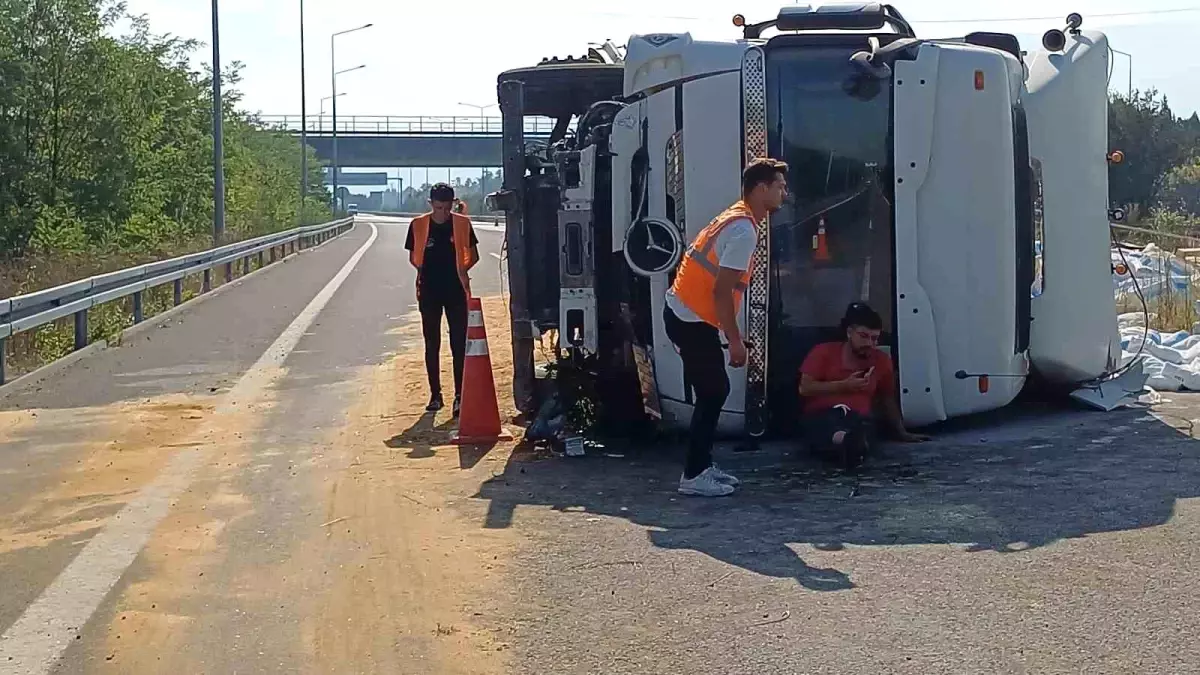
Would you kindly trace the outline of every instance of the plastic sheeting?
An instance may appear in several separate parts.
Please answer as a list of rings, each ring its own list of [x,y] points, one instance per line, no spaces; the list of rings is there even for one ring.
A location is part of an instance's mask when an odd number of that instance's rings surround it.
[[[1144,327],[1142,312],[1119,315],[1122,355],[1122,364],[1129,362],[1141,351],[1144,371],[1148,377],[1147,385],[1158,391],[1178,391],[1183,390],[1200,391],[1200,336],[1187,331],[1164,333]]]
[[[1145,328],[1145,315],[1139,310],[1119,315],[1118,320],[1124,365],[1141,351],[1148,386],[1159,391],[1200,390],[1200,337],[1196,330],[1167,333]],[[1151,243],[1141,250],[1126,248],[1112,250],[1114,292],[1127,310],[1141,302],[1136,300],[1134,278],[1146,301],[1151,302],[1166,293],[1188,298],[1194,281],[1200,281],[1200,268]],[[1127,263],[1130,271],[1122,276],[1115,273],[1116,266]],[[1150,325],[1154,324],[1155,316],[1150,314]],[[1194,301],[1200,311],[1200,298]]]
[[[1115,292],[1119,296],[1124,295],[1135,296],[1134,276],[1138,287],[1147,301],[1151,300],[1167,292],[1187,293],[1190,282],[1197,274],[1196,266],[1191,264],[1153,244],[1149,244],[1141,250],[1125,248],[1111,250],[1111,260],[1114,270],[1113,279]],[[1128,262],[1130,273],[1119,275],[1114,272],[1117,266]],[[1124,260],[1120,254],[1124,251]]]

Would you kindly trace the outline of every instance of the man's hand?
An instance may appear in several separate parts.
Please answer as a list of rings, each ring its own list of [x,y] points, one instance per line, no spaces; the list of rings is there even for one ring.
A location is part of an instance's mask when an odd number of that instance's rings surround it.
[[[460,281],[467,297],[469,300],[472,296],[471,294],[470,281],[469,277],[465,274],[460,274]]]
[[[734,368],[741,368],[747,363],[747,349],[745,343],[740,339],[736,340],[730,340],[729,345],[729,365]]]
[[[868,375],[865,371],[859,371],[839,383],[844,392],[851,393],[855,393],[865,391],[868,387],[870,381]]]

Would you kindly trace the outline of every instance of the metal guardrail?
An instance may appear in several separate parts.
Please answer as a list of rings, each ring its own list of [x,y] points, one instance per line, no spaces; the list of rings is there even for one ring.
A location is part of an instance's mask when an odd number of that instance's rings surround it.
[[[339,115],[337,119],[337,133],[344,134],[451,135],[500,135],[502,131],[502,117],[462,117]],[[269,127],[287,131],[299,132],[301,128],[301,115],[260,115],[257,120]],[[525,120],[525,134],[548,136],[556,125],[553,119],[542,117],[530,117]],[[310,133],[332,133],[334,127],[332,115],[308,115],[306,131]],[[576,121],[572,120],[570,128],[574,127]]]
[[[243,270],[248,270],[251,257],[257,256],[260,268],[264,263],[264,253],[270,251],[271,262],[275,262],[277,249],[281,254],[279,258],[287,257],[289,244],[292,253],[322,243],[351,229],[355,223],[352,217],[326,223],[298,228],[197,253],[108,273],[28,294],[0,300],[0,385],[6,381],[4,349],[9,338],[71,315],[75,320],[74,349],[79,350],[87,346],[88,310],[94,307],[130,296],[133,300],[134,324],[143,322],[143,295],[146,290],[174,282],[174,306],[182,304],[183,279],[193,274],[203,273],[202,293],[211,291],[211,273],[214,268],[224,265],[224,276],[227,283],[233,279],[233,264],[239,260],[243,261]]]

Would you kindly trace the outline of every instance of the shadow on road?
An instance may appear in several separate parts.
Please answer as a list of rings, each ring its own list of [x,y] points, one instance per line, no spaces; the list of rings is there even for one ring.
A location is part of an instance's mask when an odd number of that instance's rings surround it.
[[[410,459],[425,459],[435,456],[435,447],[445,445],[449,442],[451,431],[455,425],[454,421],[449,419],[439,424],[435,424],[436,412],[426,412],[418,418],[416,422],[403,432],[385,441],[386,446],[393,449],[405,449],[409,450],[406,456]]]
[[[1100,413],[1028,408],[1006,424],[958,425],[941,429],[935,441],[923,445],[886,445],[858,477],[795,456],[787,443],[772,444],[757,453],[717,453],[722,466],[743,478],[743,485],[734,496],[718,499],[688,498],[675,493],[681,464],[677,448],[650,447],[592,452],[587,458],[532,461],[529,452],[515,452],[504,473],[484,483],[475,497],[490,501],[485,528],[509,528],[517,505],[535,505],[621,518],[646,528],[649,541],[659,548],[693,550],[766,577],[794,578],[805,588],[824,591],[854,588],[854,582],[841,570],[810,567],[792,547],[805,544],[824,551],[840,551],[846,546],[960,544],[966,552],[1027,550],[1093,534],[1158,526],[1170,520],[1176,500],[1200,495],[1200,443],[1142,409]],[[1161,418],[1189,420],[1197,415],[1183,407],[1158,409]]]
[[[411,426],[403,432],[385,441],[386,446],[393,449],[408,449],[406,457],[410,459],[426,459],[436,456],[436,448],[452,445],[453,433],[457,426],[456,420],[448,419],[440,424],[435,424],[435,412],[426,412]],[[458,446],[460,469],[467,470],[473,468],[496,447],[496,442]]]

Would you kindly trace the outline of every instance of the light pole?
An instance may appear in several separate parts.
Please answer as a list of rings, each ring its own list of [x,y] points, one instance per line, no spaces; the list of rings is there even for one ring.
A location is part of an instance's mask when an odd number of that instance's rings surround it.
[[[333,198],[335,211],[339,211],[340,203],[338,195],[338,174],[339,170],[338,161],[338,140],[336,123],[337,115],[337,99],[336,76],[341,73],[336,70],[335,41],[336,37],[362,30],[371,27],[374,23],[369,23],[359,27],[333,33],[330,38],[331,46],[331,85],[333,122],[332,139],[333,173]],[[366,67],[364,65],[341,72],[347,72]]]
[[[356,67],[334,72],[333,85],[332,105],[333,153],[332,152],[333,163],[334,208],[337,210],[341,208],[340,199],[338,195],[339,171],[339,167],[337,141],[337,99],[339,96],[336,92],[336,76],[342,74],[362,69],[366,67],[365,65],[360,65]]]
[[[1132,103],[1132,54],[1109,47],[1113,52],[1127,57],[1129,61],[1128,86],[1128,92],[1127,94],[1129,102]]]
[[[219,49],[219,17],[218,0],[212,0],[213,66],[213,146],[214,192],[213,237],[214,246],[219,246],[224,236],[225,224],[225,194],[223,164],[223,106],[221,92],[221,71]]]
[[[333,96],[329,96],[321,98],[320,104],[319,119],[323,117],[324,111],[324,105],[325,101],[329,101],[333,99]],[[337,96],[340,97],[347,95],[344,92],[342,93],[338,93]]]
[[[486,133],[487,129],[486,118],[483,113],[489,108],[496,107],[497,104],[480,105],[476,104],[460,102],[459,105],[474,108],[479,111],[481,126],[481,133]],[[481,203],[486,200],[486,194],[484,185],[486,178],[486,167],[481,167],[481,179],[480,183]],[[483,206],[480,206],[480,213],[483,209]]]
[[[307,190],[307,142],[306,129],[307,125],[306,104],[305,44],[304,33],[304,0],[299,0],[300,28],[300,68],[301,90],[301,181],[300,192],[299,225],[303,225]]]

